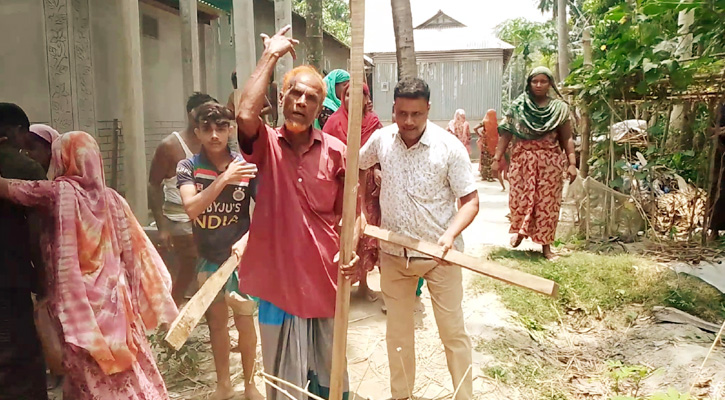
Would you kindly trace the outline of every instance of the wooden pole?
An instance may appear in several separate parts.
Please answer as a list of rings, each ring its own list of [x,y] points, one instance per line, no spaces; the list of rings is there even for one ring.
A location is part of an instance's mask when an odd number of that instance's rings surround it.
[[[180,0],[180,11],[182,22],[181,32],[182,56],[182,68],[184,97],[185,101],[193,92],[201,90],[200,55],[198,28],[197,5],[197,0]]]
[[[372,225],[367,225],[364,231],[365,235],[434,257],[439,258],[450,263],[480,274],[520,287],[553,297],[558,295],[558,286],[556,282],[520,271],[508,268],[493,261],[484,260],[453,249],[444,252],[442,247],[436,244],[419,240],[394,232],[389,231]]]
[[[364,43],[364,24],[365,0],[350,0],[352,37],[351,62],[351,70],[349,118],[346,160],[346,172],[344,188],[341,237],[340,244],[340,265],[345,265],[350,262],[354,251],[354,232],[357,209],[358,159],[359,155],[363,105],[364,61],[363,47]],[[330,387],[330,400],[341,400],[344,392],[343,382],[346,369],[346,350],[351,282],[338,272],[337,294],[334,325],[332,364]]]
[[[287,25],[292,26],[292,9],[291,0],[274,0],[275,22],[275,31],[277,32]],[[275,83],[277,87],[277,95],[281,94],[283,79],[284,75],[292,69],[293,65],[293,59],[289,53],[279,59],[275,67]],[[277,107],[278,111],[278,116],[277,125],[281,125],[284,113],[282,105],[278,98],[270,99],[273,107]],[[290,37],[294,37],[292,28],[286,35]]]
[[[147,185],[141,183],[147,180],[143,98],[140,27],[138,0],[123,0],[121,16],[123,30],[122,39],[124,43],[123,52],[123,86],[124,90],[123,103],[123,117],[122,121],[124,144],[124,168],[125,198],[138,221],[143,225],[147,223],[149,215],[147,193]]]
[[[253,0],[233,0],[233,22],[235,53],[235,62],[238,82],[242,83],[246,81],[253,71],[256,65],[256,54],[255,41],[258,38],[255,36],[254,13]]]

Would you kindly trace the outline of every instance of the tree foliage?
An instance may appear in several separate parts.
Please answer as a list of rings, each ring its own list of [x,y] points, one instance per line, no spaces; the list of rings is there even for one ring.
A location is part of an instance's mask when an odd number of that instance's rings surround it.
[[[594,135],[607,133],[610,122],[634,118],[634,107],[626,107],[636,101],[655,110],[666,111],[673,102],[672,97],[684,93],[696,93],[705,91],[722,78],[725,65],[722,54],[725,49],[725,28],[722,23],[725,17],[725,0],[695,0],[691,3],[668,0],[588,0],[583,7],[593,25],[593,66],[587,69],[580,58],[574,62],[573,71],[567,81],[569,85],[578,88],[578,101],[589,108],[594,124]],[[676,148],[665,142],[668,134],[667,118],[661,119],[649,129],[655,141],[648,154],[692,180],[706,176],[708,167],[707,153],[693,151],[694,139],[701,137],[703,147],[712,121],[707,104],[692,100],[692,117],[683,146]],[[678,12],[691,10],[695,13],[694,23],[690,29],[693,38],[695,58],[683,60],[677,58],[676,51],[682,38],[678,31]],[[604,168],[606,161],[597,159],[595,150],[593,162],[596,170],[598,162]]]
[[[350,44],[350,13],[348,3],[343,0],[323,0],[323,26],[326,31],[348,45]],[[307,8],[306,0],[293,0],[293,10],[301,15],[306,16]]]

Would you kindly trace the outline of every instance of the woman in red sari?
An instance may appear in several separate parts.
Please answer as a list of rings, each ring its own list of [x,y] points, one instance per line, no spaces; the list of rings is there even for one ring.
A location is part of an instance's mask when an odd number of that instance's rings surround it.
[[[360,258],[359,264],[360,270],[358,295],[372,301],[376,299],[367,284],[367,273],[373,269],[378,259],[378,244],[376,239],[368,237],[362,237],[359,241],[356,253]],[[365,172],[366,186],[366,193],[362,193],[362,205],[368,223],[379,227],[381,216],[379,201],[380,189],[380,165],[376,166]],[[349,85],[343,92],[341,107],[327,120],[324,128],[325,132],[339,139],[347,145],[348,115],[348,109],[350,101]],[[364,100],[363,105],[363,112],[361,136],[361,146],[365,144],[376,130],[383,127],[378,117],[372,109],[372,103],[368,86],[364,84],[363,89]]]

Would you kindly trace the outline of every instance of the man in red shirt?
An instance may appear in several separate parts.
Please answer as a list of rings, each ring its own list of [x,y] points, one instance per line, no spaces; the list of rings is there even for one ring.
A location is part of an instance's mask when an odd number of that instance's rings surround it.
[[[265,371],[301,387],[307,386],[310,392],[326,398],[329,394],[333,329],[336,297],[338,268],[335,256],[338,252],[340,239],[337,228],[341,219],[345,168],[345,145],[339,140],[313,127],[313,122],[320,112],[326,92],[322,76],[311,66],[300,66],[285,75],[281,93],[284,115],[284,126],[274,129],[264,124],[260,117],[265,101],[265,93],[277,61],[288,52],[294,56],[294,46],[299,42],[283,35],[290,30],[287,26],[271,38],[264,36],[265,48],[255,70],[247,82],[236,109],[240,147],[245,158],[258,166],[259,181],[255,210],[250,229],[248,245],[242,258],[239,272],[240,290],[260,299],[259,312],[260,333]],[[281,393],[268,388],[268,400],[284,399]],[[345,266],[343,273],[355,273],[350,266]]]

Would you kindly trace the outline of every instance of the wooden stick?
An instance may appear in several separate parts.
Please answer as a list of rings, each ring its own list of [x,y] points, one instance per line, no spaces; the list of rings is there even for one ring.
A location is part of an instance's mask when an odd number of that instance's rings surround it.
[[[698,372],[693,381],[688,392],[688,396],[691,394],[701,375],[702,371],[714,349],[718,342],[720,342],[721,338],[723,334],[723,330],[725,330],[725,322],[723,322],[710,348],[699,369]]]
[[[326,400],[321,397],[311,393],[306,389],[301,388],[294,384],[263,371],[258,372],[265,378],[269,380],[273,380],[279,383],[291,388],[315,400]],[[309,380],[307,384],[309,387]],[[274,386],[272,387],[279,388]]]
[[[169,346],[178,351],[186,341],[191,333],[213,301],[240,263],[240,258],[233,252],[232,256],[223,263],[217,271],[208,278],[197,292],[182,309],[177,317],[171,325],[169,330],[164,340]]]
[[[469,372],[471,372],[472,366],[472,364],[470,364],[461,380],[459,382],[453,394],[452,399],[453,400],[455,400],[458,393]]]
[[[297,400],[295,397],[286,390],[275,384],[268,379],[264,377],[263,378],[263,382],[268,385],[275,389],[286,397],[291,400]]]
[[[492,278],[556,298],[558,291],[558,284],[553,281],[506,267],[494,262],[474,257],[452,249],[444,254],[442,247],[435,244],[418,240],[371,225],[366,225],[364,233],[368,236],[404,247],[448,262]]]
[[[348,128],[346,162],[346,171],[343,200],[342,224],[340,244],[340,265],[346,265],[353,259],[355,222],[357,215],[357,206],[358,162],[362,122],[363,104],[364,60],[363,46],[364,42],[364,12],[365,0],[350,0],[352,44],[351,57],[351,71],[349,115]],[[330,376],[330,400],[341,400],[344,392],[343,386],[345,373],[347,368],[346,353],[351,283],[339,270],[335,313],[331,371]]]

